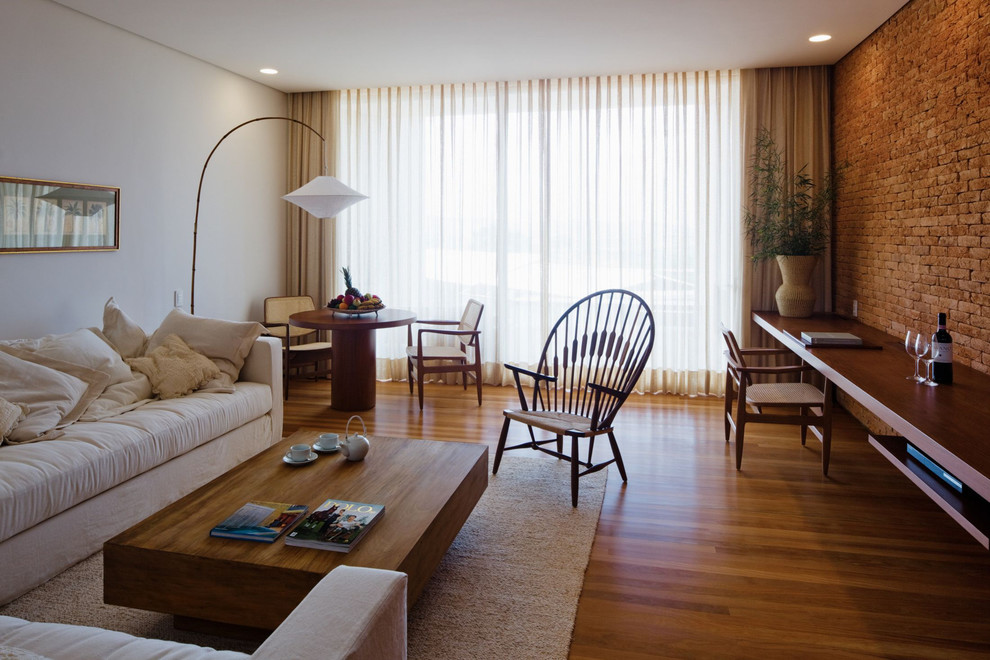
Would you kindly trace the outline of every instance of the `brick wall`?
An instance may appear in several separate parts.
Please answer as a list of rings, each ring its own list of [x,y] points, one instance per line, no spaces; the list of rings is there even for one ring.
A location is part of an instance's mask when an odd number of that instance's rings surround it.
[[[848,163],[836,208],[834,255],[834,308],[838,313],[851,314],[853,299],[858,301],[860,321],[900,336],[907,326],[934,330],[936,312],[948,311],[956,361],[990,374],[990,2],[986,0],[912,0],[835,66],[833,74],[833,160]]]

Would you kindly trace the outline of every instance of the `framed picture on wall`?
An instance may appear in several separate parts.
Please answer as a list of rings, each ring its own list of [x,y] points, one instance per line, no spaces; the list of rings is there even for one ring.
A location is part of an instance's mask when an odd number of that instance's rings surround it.
[[[105,186],[7,177],[0,177],[0,253],[91,251],[119,250],[119,188]]]

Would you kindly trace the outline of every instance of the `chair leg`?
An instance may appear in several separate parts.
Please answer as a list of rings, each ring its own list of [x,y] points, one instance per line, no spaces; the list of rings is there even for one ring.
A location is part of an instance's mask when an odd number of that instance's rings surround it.
[[[482,405],[482,384],[481,369],[480,364],[476,365],[475,375],[477,391],[477,395],[479,406]],[[467,374],[465,371],[465,378]]]
[[[496,474],[498,470],[505,446],[506,442],[508,429],[511,421],[509,417],[505,417],[502,429],[501,430],[493,463],[493,469],[492,474]]]
[[[730,441],[731,427],[730,421],[732,404],[734,397],[734,390],[733,379],[727,369],[726,375],[725,392],[725,411],[724,424],[725,440],[727,444]]]
[[[572,506],[577,508],[578,500],[579,463],[579,454],[578,436],[572,436],[571,459],[571,484]]]
[[[418,374],[417,383],[419,406],[421,411],[423,410],[424,402],[424,395],[423,391],[424,385],[424,375],[421,369]]]
[[[822,468],[824,477],[828,475],[828,471],[830,458],[831,442],[832,404],[834,390],[834,384],[830,381],[826,380],[824,391],[824,397],[822,413]]]
[[[623,482],[627,482],[627,477],[620,451],[613,432],[609,432],[608,436],[612,452],[616,462],[616,464]]]
[[[736,440],[736,463],[737,471],[741,469],[741,464],[743,452],[744,440],[744,435],[746,419],[746,404],[745,400],[740,397],[737,408],[735,442]]]
[[[563,435],[556,435],[556,444],[558,453],[563,453]],[[577,454],[571,454],[574,459],[578,458]]]
[[[801,425],[801,445],[806,446],[808,427],[807,425]],[[800,412],[801,416],[807,417],[812,413],[808,407],[800,407]]]
[[[289,397],[289,380],[290,370],[288,364],[288,355],[284,353],[283,362],[283,380],[284,398],[286,401]]]
[[[408,375],[407,379],[408,381],[410,395],[413,393],[413,372],[412,359],[409,357],[407,357],[407,371]]]

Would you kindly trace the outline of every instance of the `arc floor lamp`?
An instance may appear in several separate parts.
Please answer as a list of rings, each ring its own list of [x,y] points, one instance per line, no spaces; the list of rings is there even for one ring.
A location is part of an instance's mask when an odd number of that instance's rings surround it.
[[[201,173],[197,194],[193,233],[193,246],[190,294],[190,313],[194,315],[197,242],[199,209],[204,178],[209,162],[219,146],[226,138],[239,129],[249,124],[266,120],[283,120],[301,125],[318,137],[322,142],[321,158],[323,174],[294,191],[281,197],[299,207],[317,218],[331,218],[353,204],[367,198],[367,196],[357,192],[335,178],[327,175],[326,152],[326,140],[317,130],[302,121],[287,117],[267,116],[248,120],[229,130],[216,144],[210,152],[205,162]]]

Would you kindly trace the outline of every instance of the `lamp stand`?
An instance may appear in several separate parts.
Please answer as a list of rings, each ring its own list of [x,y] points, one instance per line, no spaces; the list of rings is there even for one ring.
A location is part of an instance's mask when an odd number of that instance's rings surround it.
[[[193,233],[193,246],[190,297],[190,313],[194,315],[195,293],[196,259],[197,251],[198,219],[201,195],[206,169],[213,155],[222,142],[235,131],[251,123],[267,120],[284,120],[298,124],[312,131],[323,142],[323,149],[321,153],[322,168],[325,176],[326,172],[326,139],[312,127],[302,121],[288,117],[274,116],[267,116],[246,121],[229,130],[216,144],[210,152],[204,164],[200,177],[196,200],[196,206]]]

